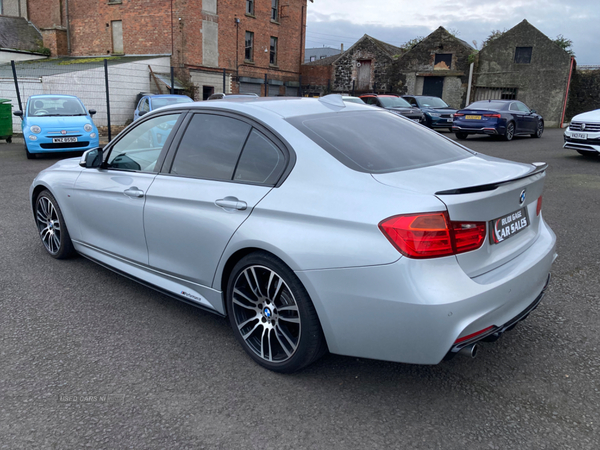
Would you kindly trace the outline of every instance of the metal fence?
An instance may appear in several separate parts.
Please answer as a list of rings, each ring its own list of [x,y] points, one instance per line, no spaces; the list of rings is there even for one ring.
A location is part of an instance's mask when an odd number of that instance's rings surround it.
[[[77,96],[83,103],[86,109],[95,109],[94,121],[101,135],[108,140],[132,121],[134,112],[141,97],[146,94],[182,94],[190,96],[194,100],[204,100],[207,92],[206,86],[200,86],[193,83],[194,76],[177,77],[177,70],[170,66],[170,56],[159,56],[119,57],[101,58],[63,58],[13,62],[0,64],[0,98],[12,100],[13,110],[25,110],[28,99],[33,95],[44,94],[64,94]],[[303,96],[301,78],[297,82],[290,81],[282,82],[270,79],[267,73],[263,79],[250,79],[260,83],[258,87],[259,95],[284,95]],[[209,91],[231,93],[231,83],[234,74],[224,71],[213,74],[211,84],[216,88]],[[13,116],[13,131],[19,134],[21,126],[20,119]],[[193,81],[184,82],[180,79],[188,79]],[[239,77],[240,86],[244,83]],[[220,85],[222,79],[222,90]]]

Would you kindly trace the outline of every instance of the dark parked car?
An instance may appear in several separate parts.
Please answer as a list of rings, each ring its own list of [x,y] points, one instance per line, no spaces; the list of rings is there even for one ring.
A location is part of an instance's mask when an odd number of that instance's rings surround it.
[[[424,114],[424,120],[423,124],[431,128],[447,128],[452,131],[453,116],[457,111],[456,109],[452,108],[441,99],[442,98],[431,96],[407,95],[402,97],[414,107],[418,107]]]
[[[251,97],[249,98],[258,97],[258,95],[253,93],[241,94],[230,94],[220,93],[216,93],[209,96],[207,100],[216,100],[228,98],[244,98]]]
[[[515,136],[523,136],[527,135],[538,138],[542,136],[544,128],[543,117],[518,100],[485,100],[474,102],[466,108],[455,113],[452,129],[458,139],[466,139],[469,134],[485,134],[502,136],[504,140],[509,141]]]
[[[400,97],[395,95],[364,94],[359,97],[367,104],[377,106],[419,122],[423,122],[424,118],[422,111],[418,108],[411,106],[407,101]]]

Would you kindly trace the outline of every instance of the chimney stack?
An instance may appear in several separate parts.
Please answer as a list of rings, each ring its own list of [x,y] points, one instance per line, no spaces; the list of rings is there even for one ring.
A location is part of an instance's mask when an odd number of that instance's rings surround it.
[[[343,54],[344,50],[344,45],[342,42],[341,47],[341,51]]]

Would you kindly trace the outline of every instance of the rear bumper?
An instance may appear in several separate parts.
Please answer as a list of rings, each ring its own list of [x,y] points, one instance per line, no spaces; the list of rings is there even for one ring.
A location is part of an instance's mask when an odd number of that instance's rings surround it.
[[[470,134],[477,134],[498,135],[504,135],[507,127],[474,127],[462,126],[453,124],[452,129],[453,132],[462,132]]]
[[[524,310],[508,322],[501,326],[493,326],[486,332],[478,334],[473,338],[462,341],[458,344],[453,345],[444,359],[447,360],[452,359],[461,349],[481,341],[492,342],[500,338],[504,332],[508,331],[515,327],[517,323],[527,318],[532,311],[538,306],[544,296],[551,279],[551,275],[549,274],[545,285],[538,297]]]
[[[437,364],[450,352],[457,351],[456,342],[461,336],[467,336],[489,327],[491,332],[479,337],[479,339],[504,331],[529,314],[538,303],[547,284],[549,271],[555,258],[556,236],[542,220],[537,240],[525,251],[496,269],[474,278],[467,276],[453,256],[428,260],[412,260],[404,257],[393,264],[367,267],[296,272],[312,298],[331,352],[344,355],[418,364]],[[473,342],[463,341],[465,345]]]

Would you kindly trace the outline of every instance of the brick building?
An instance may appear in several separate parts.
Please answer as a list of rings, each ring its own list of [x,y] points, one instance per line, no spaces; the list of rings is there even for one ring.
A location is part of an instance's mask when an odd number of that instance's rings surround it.
[[[51,49],[53,55],[90,56],[123,54],[128,55],[171,55],[171,61],[180,78],[192,82],[196,87],[196,99],[206,98],[214,92],[222,92],[224,85],[226,92],[254,92],[271,95],[296,95],[301,64],[303,60],[306,18],[306,0],[179,0],[27,0],[29,18],[42,32],[45,46]],[[265,90],[265,74],[270,88]],[[223,70],[227,75],[223,83]]]
[[[314,93],[331,91],[336,92],[351,92],[360,93],[376,91],[383,92],[388,90],[389,71],[393,61],[399,57],[402,52],[401,48],[391,45],[365,34],[365,35],[343,53],[304,64],[302,68],[303,84],[307,85],[310,92]]]

